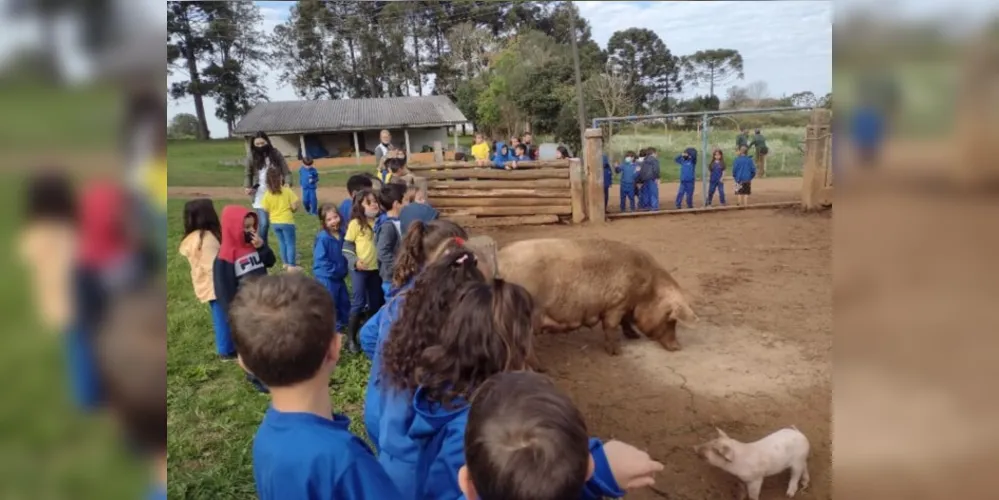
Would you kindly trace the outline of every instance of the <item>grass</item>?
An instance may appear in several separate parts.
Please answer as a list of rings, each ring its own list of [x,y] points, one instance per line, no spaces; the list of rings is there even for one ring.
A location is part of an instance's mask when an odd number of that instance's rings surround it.
[[[221,361],[216,358],[211,319],[207,305],[199,303],[193,293],[188,262],[176,252],[183,235],[182,213],[184,201],[171,199],[169,203],[168,300],[169,353],[167,374],[169,476],[168,493],[170,498],[242,499],[255,497],[252,469],[252,439],[270,400],[267,396],[256,392],[244,379],[241,369],[234,363]],[[364,395],[370,363],[363,355],[356,356],[344,355],[334,375],[330,392],[335,411],[348,414],[352,420],[351,429],[357,436],[365,436],[362,416]],[[311,274],[314,237],[319,227],[318,219],[299,212],[296,216],[298,263]],[[245,204],[245,200],[233,201],[214,200],[217,210],[228,204]],[[277,254],[277,239],[272,230],[269,240]]]

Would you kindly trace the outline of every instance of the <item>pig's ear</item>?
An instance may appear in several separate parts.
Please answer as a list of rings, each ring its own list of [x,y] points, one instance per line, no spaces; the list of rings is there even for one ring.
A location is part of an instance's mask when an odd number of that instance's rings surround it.
[[[734,459],[734,450],[730,446],[725,444],[720,444],[716,449],[717,453],[728,462],[732,462]]]
[[[723,431],[719,428],[716,427],[716,430],[718,434],[721,438],[729,438],[729,436]]]

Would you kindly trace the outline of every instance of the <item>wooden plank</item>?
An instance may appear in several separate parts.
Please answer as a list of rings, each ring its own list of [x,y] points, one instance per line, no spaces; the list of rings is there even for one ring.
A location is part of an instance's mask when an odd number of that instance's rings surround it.
[[[430,197],[476,198],[482,197],[503,198],[570,198],[571,194],[569,189],[533,189],[525,187],[517,189],[442,189],[430,190]]]
[[[579,158],[570,160],[570,194],[572,213],[572,223],[580,223],[584,221],[586,216],[585,205],[585,196],[583,178],[583,167],[582,162]]]
[[[588,219],[592,222],[602,222],[606,221],[603,185],[603,136],[600,128],[590,128],[585,131],[584,135],[585,141],[586,199]]]
[[[489,206],[467,207],[441,207],[439,210],[442,216],[501,216],[524,215],[571,215],[571,206],[568,204],[555,206]]]
[[[536,206],[571,205],[570,197],[566,196],[561,198],[490,198],[486,197],[472,198],[442,197],[431,198],[430,202],[435,208],[452,207],[496,207],[519,206]]]
[[[430,179],[452,179],[457,178],[480,179],[511,180],[554,179],[569,179],[569,169],[504,170],[484,168],[456,171],[429,171],[421,173],[421,176]]]
[[[528,181],[520,180],[461,180],[457,181],[453,180],[428,180],[427,185],[428,189],[434,190],[471,189],[486,189],[525,188],[559,188],[568,189],[570,185],[569,179],[537,179]]]
[[[754,209],[769,209],[801,206],[801,201],[788,201],[786,202],[776,202],[753,204],[744,206],[732,205],[713,207],[705,207],[689,209],[679,209],[652,211],[643,211],[620,213],[611,213],[606,216],[610,219],[618,219],[642,217],[646,216],[661,215],[701,214],[706,213]]]
[[[474,217],[464,218],[460,221],[456,219],[450,219],[464,227],[505,227],[514,226],[533,225],[554,224],[559,222],[559,215],[530,215],[526,216],[496,217]]]
[[[444,158],[443,143],[440,141],[433,141],[434,157],[434,162],[438,164],[443,162]],[[407,168],[411,168],[409,169],[412,170],[411,166],[407,165]]]
[[[473,161],[445,161],[431,164],[415,164],[406,166],[412,171],[423,171],[447,169],[461,169],[484,168],[478,165]],[[537,161],[527,161],[517,162],[517,169],[561,168],[565,169],[569,169],[569,160],[541,160]],[[512,165],[513,162],[507,162],[507,165]],[[491,161],[488,167],[492,167]]]

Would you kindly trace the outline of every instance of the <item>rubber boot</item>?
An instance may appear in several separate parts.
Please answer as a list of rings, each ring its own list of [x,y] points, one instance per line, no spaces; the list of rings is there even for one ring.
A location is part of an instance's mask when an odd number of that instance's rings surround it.
[[[351,315],[349,319],[347,330],[347,349],[349,353],[356,354],[360,352],[358,338],[359,332],[362,322],[362,315]]]

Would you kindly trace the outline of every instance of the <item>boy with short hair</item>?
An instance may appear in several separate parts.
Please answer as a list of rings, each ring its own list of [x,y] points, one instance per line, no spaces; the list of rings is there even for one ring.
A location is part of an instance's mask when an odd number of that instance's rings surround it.
[[[490,153],[489,146],[486,142],[482,133],[475,133],[475,143],[471,148],[471,153],[475,161],[477,166],[485,166],[489,161]]]
[[[400,211],[400,236],[404,238],[408,227],[412,222],[418,220],[427,223],[439,217],[439,212],[427,203],[427,183],[426,179],[416,177],[414,183],[407,193],[407,197],[411,197],[410,202],[405,205]]]
[[[262,277],[247,284],[238,294],[231,310],[232,332],[241,363],[271,388],[272,401],[254,438],[253,447],[253,469],[258,498],[262,500],[291,498],[302,499],[387,499],[401,496],[366,444],[348,431],[350,418],[333,412],[329,392],[329,381],[340,356],[341,336],[335,332],[335,310],[332,298],[319,282],[300,274],[284,274]]]
[[[345,236],[347,223],[351,219],[352,201],[355,193],[363,189],[371,189],[373,185],[372,178],[361,174],[354,174],[348,180],[346,186],[348,193],[348,197],[342,201],[338,209],[341,219],[341,237]]]
[[[643,185],[642,190],[645,196],[645,208],[649,210],[659,210],[659,187],[658,182],[660,178],[660,166],[657,157],[657,152],[655,148],[651,147],[646,149],[646,156],[642,163],[640,170],[639,177]]]
[[[313,215],[317,215],[318,211],[318,206],[317,191],[319,175],[317,170],[313,165],[313,161],[311,157],[305,156],[302,160],[302,165],[299,171],[300,184],[302,191],[302,203],[306,213]]]
[[[738,204],[744,206],[748,204],[749,195],[751,194],[751,182],[756,174],[756,167],[752,158],[748,154],[748,147],[744,145],[739,149],[739,154],[733,162],[732,171],[732,176],[733,180],[736,184],[736,188],[735,192]]]
[[[399,217],[401,210],[408,203],[404,200],[408,187],[404,184],[392,182],[382,188],[378,194],[379,205],[383,213],[376,222],[374,229],[378,263],[378,270],[381,277],[383,293],[388,296],[391,286],[394,269],[394,263],[396,254],[402,239],[401,223]]]

